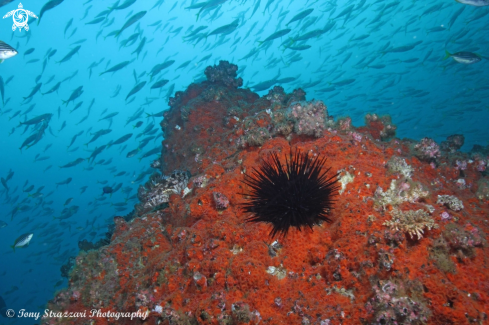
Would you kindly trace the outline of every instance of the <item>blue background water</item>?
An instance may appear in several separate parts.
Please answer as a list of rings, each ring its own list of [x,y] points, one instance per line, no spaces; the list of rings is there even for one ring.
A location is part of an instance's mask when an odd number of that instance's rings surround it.
[[[296,81],[282,85],[287,92],[311,82],[319,84],[305,89],[308,99],[321,99],[327,104],[329,113],[336,117],[350,115],[356,126],[362,125],[365,113],[390,114],[398,128],[397,136],[418,139],[427,135],[439,142],[451,134],[462,133],[466,139],[463,150],[470,150],[473,144],[488,145],[489,85],[488,80],[489,35],[488,16],[470,21],[489,11],[489,7],[475,7],[445,0],[425,1],[338,1],[226,1],[216,9],[205,12],[196,20],[197,9],[185,9],[192,1],[166,1],[154,9],[155,1],[138,1],[127,9],[111,12],[106,21],[93,25],[85,25],[113,3],[108,1],[66,1],[46,13],[38,26],[36,21],[30,24],[29,39],[24,30],[11,32],[12,18],[0,20],[0,39],[17,49],[19,54],[0,65],[0,74],[5,81],[11,76],[15,77],[5,88],[5,106],[0,106],[0,176],[5,178],[11,168],[16,173],[8,183],[10,190],[8,195],[0,185],[0,219],[9,224],[0,231],[0,294],[14,310],[40,311],[56,290],[66,285],[66,279],[58,288],[53,287],[61,279],[59,267],[78,252],[78,241],[84,239],[96,241],[104,236],[107,224],[112,222],[113,216],[129,214],[136,200],[129,200],[126,211],[116,211],[110,203],[122,202],[136,193],[138,184],[135,180],[157,156],[138,160],[143,153],[161,145],[161,130],[136,157],[126,158],[127,152],[137,148],[140,139],[135,138],[148,123],[155,123],[157,128],[161,118],[139,118],[145,123],[138,130],[132,127],[137,121],[125,123],[148,98],[151,103],[144,106],[145,113],[157,113],[168,108],[168,95],[202,78],[205,67],[223,60],[237,64],[245,87],[272,79],[280,73],[280,78],[300,76]],[[54,114],[49,124],[54,136],[47,130],[42,140],[33,147],[18,151],[23,142],[32,133],[32,128],[22,135],[25,127],[17,127],[20,122],[45,113]],[[41,91],[46,92],[58,82],[78,71],[71,80],[63,82],[58,93],[44,95],[37,93],[28,105],[22,102],[35,85],[35,79],[41,72],[45,55],[49,48],[58,50],[47,65],[40,82],[46,83],[51,76],[56,76],[50,84],[42,86]],[[135,133],[128,142],[105,149],[96,159],[113,160],[108,166],[90,164],[86,161],[75,167],[62,169],[57,168],[78,158],[88,158],[94,148],[128,133]],[[199,26],[208,26],[207,33],[236,19],[240,19],[238,28],[229,35],[208,37],[195,45],[184,41],[183,36]],[[300,44],[312,45],[310,49],[295,52],[280,45],[285,41],[324,26],[335,21],[333,29],[319,37]],[[42,200],[32,199],[22,204],[33,207],[29,212],[19,212],[11,221],[11,212],[28,194],[21,190],[26,180],[37,188],[44,185]],[[259,47],[259,43],[275,32],[287,28],[286,24],[294,15],[308,8],[315,9],[307,18],[289,25],[290,34]],[[482,61],[472,65],[460,64],[451,59],[444,60],[445,50],[450,52],[469,51],[483,56]],[[127,193],[120,191],[94,207],[96,199],[101,197],[103,185],[96,182],[106,180],[108,186],[122,183]],[[143,10],[148,12],[141,20],[124,31],[118,39],[105,35],[123,26],[129,16]],[[147,83],[132,103],[126,104],[125,97],[135,84],[133,69]],[[57,220],[68,198],[74,198],[68,206],[78,205],[80,210],[63,225]],[[20,234],[35,233],[30,246],[13,252],[9,247]],[[154,65],[175,59],[174,64],[151,80],[147,74]],[[57,64],[75,45],[70,44],[86,38],[78,53],[68,62]],[[382,50],[411,44],[418,41],[423,41],[412,50],[401,53],[382,53]],[[91,137],[90,132],[110,127],[113,132],[84,147]],[[98,75],[117,63],[135,59],[132,63],[114,74]],[[142,34],[132,46],[120,48],[118,44],[137,30]],[[24,7],[39,16],[43,1],[23,1]],[[62,104],[79,85],[85,92],[74,102],[66,106]],[[321,91],[345,79],[356,79],[352,83],[328,92]],[[152,83],[162,78],[170,80],[162,90],[149,90]],[[133,54],[143,36],[148,40],[139,57]],[[19,1],[0,7],[2,15],[17,8]],[[84,130],[70,149],[80,148],[73,152],[66,151],[73,135]],[[36,107],[25,116],[10,117],[18,110],[25,112],[33,103]],[[85,115],[92,99],[96,99],[88,119],[76,126]],[[90,79],[88,66],[105,58],[93,71]],[[335,18],[352,4],[354,8],[349,15]],[[99,119],[104,115],[118,111],[112,121]],[[34,162],[36,154],[49,156],[49,160]],[[39,216],[43,208],[53,208],[55,213]],[[69,177],[74,178],[69,185],[54,185]],[[188,59],[192,61],[186,68],[175,70]],[[119,84],[122,88],[118,96],[110,98]],[[80,100],[84,104],[74,112],[69,113]],[[255,48],[257,53],[248,59],[242,59]],[[449,29],[450,19],[463,10]],[[73,23],[64,36],[65,27],[72,17]],[[35,47],[34,53],[24,56],[24,51]],[[440,8],[430,14],[428,9],[441,4]],[[114,23],[108,27],[100,27],[114,18]],[[81,20],[88,6],[92,6],[85,19]],[[442,25],[446,30],[428,32]],[[81,186],[89,186],[84,194],[80,194]],[[147,27],[159,20],[161,24],[155,27]],[[86,222],[95,220],[93,230]],[[68,127],[58,132],[65,120]],[[121,171],[127,172],[124,176],[113,177]],[[33,320],[16,320],[29,325]],[[199,62],[210,53],[210,59]],[[26,63],[33,59],[40,59],[34,63]],[[58,109],[61,105],[61,115],[58,119]]]

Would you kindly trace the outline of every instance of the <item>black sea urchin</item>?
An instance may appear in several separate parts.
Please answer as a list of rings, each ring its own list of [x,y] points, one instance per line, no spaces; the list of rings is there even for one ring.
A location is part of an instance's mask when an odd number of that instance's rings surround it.
[[[273,238],[278,232],[285,238],[290,227],[295,227],[300,230],[304,226],[311,228],[321,221],[332,222],[328,216],[334,202],[333,198],[336,194],[339,187],[336,180],[337,174],[330,177],[326,176],[330,168],[322,171],[326,158],[319,159],[319,155],[311,160],[307,153],[302,154],[297,150],[294,154],[290,153],[285,166],[280,162],[277,153],[272,153],[269,161],[265,161],[259,170],[254,169],[251,176],[245,174],[243,182],[251,188],[248,201],[242,205],[243,211],[253,213],[251,217],[247,218],[246,222],[262,222],[271,223],[273,228],[270,234]]]

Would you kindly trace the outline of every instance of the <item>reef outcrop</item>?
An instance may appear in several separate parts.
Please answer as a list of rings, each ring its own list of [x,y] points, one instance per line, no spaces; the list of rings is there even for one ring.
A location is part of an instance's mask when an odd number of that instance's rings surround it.
[[[489,306],[489,252],[487,245],[489,206],[488,148],[478,147],[469,153],[459,152],[464,137],[456,134],[439,147],[430,137],[418,141],[395,138],[396,127],[388,116],[366,115],[365,126],[354,127],[348,117],[336,119],[329,115],[325,102],[306,101],[305,92],[298,88],[288,95],[281,87],[276,87],[263,97],[240,87],[243,83],[236,75],[237,67],[226,62],[206,69],[207,80],[175,94],[161,124],[164,135],[162,156],[154,165],[156,172],[139,192],[141,202],[129,217],[116,217],[110,244],[100,248],[81,252],[69,269],[69,287],[60,291],[47,307],[54,311],[79,312],[96,308],[104,312],[146,312],[148,317],[135,319],[110,317],[72,318],[70,324],[184,324],[461,324],[486,323]],[[240,207],[248,190],[242,182],[244,173],[249,173],[274,151],[283,159],[293,149],[328,157],[328,164],[337,175],[341,187],[331,214],[332,224],[323,223],[312,230],[291,230],[285,238],[269,238],[270,225],[244,223],[246,216]],[[65,319],[45,318],[43,324],[61,324]]]

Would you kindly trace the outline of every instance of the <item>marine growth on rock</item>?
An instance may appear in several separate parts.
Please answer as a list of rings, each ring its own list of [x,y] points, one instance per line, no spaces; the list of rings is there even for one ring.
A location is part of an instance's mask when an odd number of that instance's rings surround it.
[[[367,114],[364,126],[355,126],[349,117],[336,119],[328,115],[325,103],[307,100],[305,92],[299,88],[288,94],[278,86],[262,97],[241,87],[242,81],[236,78],[237,65],[221,62],[204,70],[208,80],[192,84],[185,90],[176,92],[160,124],[165,136],[161,158],[150,170],[149,180],[138,191],[139,202],[130,214],[115,219],[104,246],[80,242],[81,253],[61,269],[69,279],[68,287],[58,292],[46,307],[58,312],[87,310],[92,308],[145,313],[147,319],[72,319],[70,324],[241,324],[451,324],[486,323],[489,309],[487,251],[489,184],[485,170],[489,149],[480,146],[468,154],[457,151],[464,139],[455,134],[440,146],[427,137],[419,141],[395,138],[395,122],[388,116]],[[288,234],[284,237],[270,239],[269,232]],[[44,319],[43,324],[58,324],[57,319]]]

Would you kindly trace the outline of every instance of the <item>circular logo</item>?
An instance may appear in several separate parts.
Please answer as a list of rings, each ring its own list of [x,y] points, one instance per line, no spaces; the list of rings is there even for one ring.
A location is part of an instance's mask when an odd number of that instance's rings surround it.
[[[13,31],[15,31],[17,27],[18,27],[20,32],[23,28],[27,31],[29,31],[28,20],[28,16],[35,17],[33,18],[38,18],[35,14],[30,11],[23,9],[23,7],[21,3],[19,3],[18,9],[10,11],[7,14],[2,17],[5,18],[12,16],[13,20],[12,32]],[[9,1],[11,0],[6,0]]]
[[[23,9],[17,9],[13,16],[14,24],[18,27],[22,29],[27,23],[28,21],[28,16],[27,12]]]
[[[7,309],[6,312],[6,316],[10,318],[13,318],[15,315],[15,311],[12,309]]]

